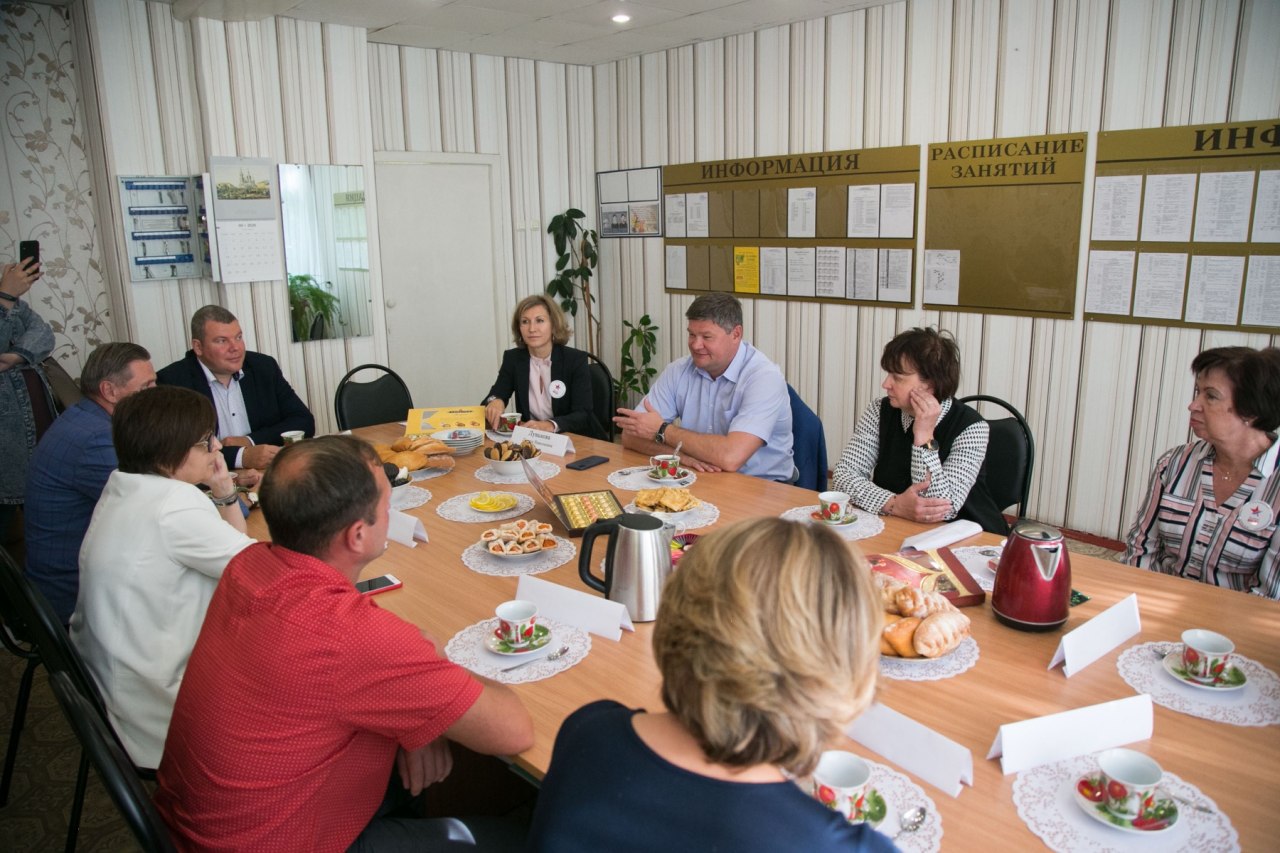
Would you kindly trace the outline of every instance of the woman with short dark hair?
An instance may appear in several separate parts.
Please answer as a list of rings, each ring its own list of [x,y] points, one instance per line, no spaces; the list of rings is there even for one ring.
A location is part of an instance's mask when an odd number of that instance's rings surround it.
[[[976,411],[954,399],[960,381],[960,350],[951,335],[931,328],[914,328],[896,335],[885,347],[880,364],[886,375],[881,386],[888,394],[865,409],[833,473],[833,488],[849,493],[858,506],[870,512],[898,516],[925,523],[936,523],[958,518],[975,521],[989,532],[1007,533],[1007,523],[986,488],[984,468],[990,428]]]
[[[236,489],[215,436],[216,416],[211,402],[197,392],[174,386],[154,386],[123,399],[114,409],[111,431],[120,467],[109,478],[93,514],[80,553],[80,586],[69,632],[102,692],[110,719],[135,765],[152,768],[159,764],[173,706],[186,664],[217,582],[231,557],[253,542],[248,536]]]
[[[1125,563],[1275,599],[1280,598],[1280,473],[1280,442],[1275,431],[1280,424],[1280,349],[1269,348],[1259,351],[1244,347],[1222,347],[1201,352],[1191,363],[1195,381],[1188,425],[1198,440],[1169,450],[1156,462],[1146,500],[1127,535]]]
[[[879,637],[883,622],[879,595],[863,557],[828,528],[768,518],[743,521],[704,536],[689,551],[664,590],[653,636],[654,659],[661,673],[663,710],[649,713],[606,700],[590,704],[569,715],[559,731],[533,819],[529,850],[573,853],[577,851],[726,850],[866,851],[894,849],[890,841],[864,824],[852,825],[791,781],[812,772],[824,750],[838,746],[843,729],[872,702],[877,681]]]

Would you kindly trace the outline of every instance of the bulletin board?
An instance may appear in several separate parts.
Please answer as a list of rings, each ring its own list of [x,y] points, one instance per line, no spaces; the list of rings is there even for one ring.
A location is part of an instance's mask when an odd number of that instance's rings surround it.
[[[599,238],[653,237],[662,235],[661,195],[662,191],[660,166],[636,169],[616,170],[597,173],[598,232]]]
[[[871,305],[913,303],[920,150],[917,145],[731,160],[667,166],[663,170],[666,291],[722,291],[750,297]]]
[[[1280,333],[1280,138],[1280,120],[1262,121],[1099,133],[1085,305],[1086,320]]]
[[[1086,133],[929,144],[927,155],[927,192],[923,286],[923,301],[926,308],[1070,319],[1074,312],[1086,151]]]

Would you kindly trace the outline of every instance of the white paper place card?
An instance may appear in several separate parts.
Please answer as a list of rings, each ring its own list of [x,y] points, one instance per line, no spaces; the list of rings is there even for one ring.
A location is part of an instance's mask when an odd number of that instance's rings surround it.
[[[539,614],[554,620],[564,622],[589,632],[615,641],[621,639],[621,630],[635,631],[633,624],[625,606],[596,595],[572,589],[528,575],[521,575],[517,586],[516,597],[521,600],[531,601],[538,605]]]
[[[411,548],[416,547],[415,540],[428,543],[428,537],[422,522],[419,518],[392,508],[389,512],[389,521],[387,535],[389,539]]]
[[[1060,663],[1064,664],[1064,673],[1068,678],[1086,667],[1126,640],[1138,634],[1141,630],[1137,598],[1136,594],[1132,594],[1062,637],[1048,669],[1052,669]]]
[[[947,546],[953,543],[976,535],[982,532],[981,526],[975,522],[967,520],[957,520],[906,538],[901,545],[902,550],[913,548],[919,550],[929,550]]]
[[[570,435],[563,433],[552,433],[533,429],[523,426],[518,426],[512,431],[511,441],[518,444],[526,439],[530,441],[541,451],[546,454],[562,457],[575,451]]]
[[[970,750],[906,716],[876,702],[845,730],[849,737],[954,797],[958,796],[964,784],[973,785],[973,758]]]
[[[1151,738],[1153,731],[1153,707],[1150,695],[1140,694],[1131,697],[1008,724],[1001,726],[987,758],[1001,757],[1003,774],[1016,773],[1029,768]]]

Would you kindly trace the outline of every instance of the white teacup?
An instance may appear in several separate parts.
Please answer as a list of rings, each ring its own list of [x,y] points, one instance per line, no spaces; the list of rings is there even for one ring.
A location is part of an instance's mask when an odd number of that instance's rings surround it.
[[[659,479],[678,479],[681,472],[679,455],[663,454],[650,456],[650,472],[652,477]]]
[[[861,822],[865,819],[861,816],[870,779],[870,767],[864,759],[852,753],[838,750],[831,750],[823,753],[812,775],[812,794],[820,803],[837,812],[850,822]]]
[[[1189,678],[1202,683],[1212,683],[1227,670],[1234,645],[1230,639],[1219,633],[1205,629],[1192,629],[1182,632],[1182,665]]]
[[[508,434],[512,432],[516,426],[518,426],[521,420],[522,414],[518,412],[510,412],[502,414],[498,421],[497,428],[498,433]]]
[[[289,445],[300,442],[305,439],[305,432],[302,430],[290,430],[282,433],[282,440],[284,445]]]
[[[1106,795],[1105,804],[1107,811],[1123,819],[1132,820],[1143,812],[1144,804],[1154,800],[1157,787],[1164,775],[1160,765],[1145,754],[1129,749],[1118,748],[1104,751],[1098,755],[1098,762],[1102,775],[1102,787]]]
[[[524,646],[531,642],[534,636],[538,608],[532,601],[512,600],[499,605],[495,612],[499,622],[494,634],[497,639],[508,643],[513,646]]]
[[[841,491],[826,491],[819,494],[819,514],[824,522],[831,524],[838,524],[843,522],[851,508],[851,498],[849,494]]]

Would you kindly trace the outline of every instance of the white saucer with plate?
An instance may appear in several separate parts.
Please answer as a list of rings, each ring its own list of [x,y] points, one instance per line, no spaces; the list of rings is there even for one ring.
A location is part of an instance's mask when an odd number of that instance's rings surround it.
[[[1229,691],[1241,689],[1247,684],[1247,678],[1242,670],[1234,666],[1228,667],[1218,680],[1209,683],[1198,681],[1189,677],[1181,665],[1182,655],[1182,649],[1175,649],[1163,657],[1162,663],[1163,669],[1179,682],[1189,686],[1208,691]]]
[[[545,647],[552,641],[553,635],[547,626],[537,623],[534,627],[534,637],[526,644],[517,646],[492,634],[488,635],[485,639],[484,644],[489,651],[502,656],[522,656],[539,650]]]
[[[1122,831],[1140,835],[1153,836],[1168,832],[1176,827],[1179,817],[1179,811],[1176,803],[1161,789],[1157,789],[1155,807],[1160,810],[1159,817],[1144,819],[1154,821],[1149,825],[1134,825],[1145,818],[1129,819],[1113,814],[1101,803],[1087,797],[1081,790],[1081,786],[1086,783],[1097,783],[1098,775],[1090,773],[1077,779],[1073,788],[1073,796],[1076,803],[1084,813],[1099,822]]]

